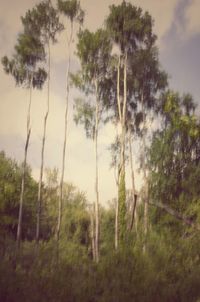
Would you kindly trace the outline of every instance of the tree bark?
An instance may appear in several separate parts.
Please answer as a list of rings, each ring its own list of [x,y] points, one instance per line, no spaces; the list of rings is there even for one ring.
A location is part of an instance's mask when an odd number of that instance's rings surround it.
[[[129,229],[131,230],[133,227],[133,223],[135,219],[135,224],[136,234],[137,232],[137,210],[136,206],[137,200],[137,196],[135,190],[135,180],[133,166],[132,150],[131,133],[129,130],[129,139],[128,137],[129,145],[129,155],[131,171],[132,189],[132,207],[131,220]]]
[[[98,90],[98,86],[97,79],[95,79],[95,85],[96,103],[95,122],[95,130],[94,134],[95,152],[95,190],[96,195],[95,206],[95,247],[96,261],[98,264],[99,258],[99,193],[98,170],[98,137],[99,117],[99,109]]]
[[[63,198],[63,188],[65,169],[66,147],[67,139],[67,135],[68,117],[69,97],[69,77],[71,62],[71,46],[73,35],[73,22],[71,22],[71,29],[70,38],[68,42],[68,49],[69,53],[68,58],[68,62],[66,78],[67,85],[66,96],[66,104],[64,126],[64,139],[63,143],[62,162],[62,166],[60,183],[59,192],[58,214],[58,219],[57,224],[55,237],[56,237],[57,242],[59,242],[60,232],[62,220],[62,216]]]
[[[119,216],[118,218],[119,214],[119,207],[118,198],[116,199],[115,212],[115,250],[119,249],[118,248],[118,226]],[[119,191],[119,186],[118,189]]]
[[[119,186],[118,195],[119,217],[118,225],[119,235],[119,240],[122,241],[125,235],[126,225],[126,196],[125,175],[125,150],[126,128],[126,117],[127,97],[127,54],[125,54],[124,57],[123,63],[124,77],[123,82],[124,86],[123,97],[123,104],[121,107],[120,96],[120,67],[121,61],[119,56],[117,79],[117,98],[119,117],[120,122],[121,126],[120,149],[120,155],[119,176]]]
[[[44,118],[43,131],[42,145],[41,154],[41,158],[40,175],[38,187],[38,192],[37,209],[37,213],[36,232],[36,240],[37,244],[39,242],[40,234],[40,224],[41,216],[42,196],[42,183],[43,179],[44,161],[44,156],[46,137],[46,133],[47,123],[49,112],[50,92],[50,68],[51,62],[50,43],[50,39],[48,42],[48,73],[47,92],[47,108],[46,113]]]
[[[20,196],[19,209],[18,219],[17,234],[17,246],[19,249],[20,245],[22,229],[22,225],[23,207],[24,199],[25,181],[26,172],[27,162],[27,157],[29,142],[31,133],[30,118],[31,111],[32,97],[32,77],[31,75],[30,88],[30,94],[28,107],[27,118],[27,133],[25,146],[24,153],[23,169],[22,173],[21,188]]]
[[[146,142],[145,135],[144,130],[145,132],[146,119],[144,109],[144,98],[143,93],[142,91],[141,100],[142,106],[143,124],[142,142],[143,146],[143,161],[142,165],[143,167],[144,185],[144,190],[145,188],[144,195],[144,243],[143,250],[145,253],[146,249],[146,244],[148,229],[148,184],[146,166],[146,160],[145,156]]]

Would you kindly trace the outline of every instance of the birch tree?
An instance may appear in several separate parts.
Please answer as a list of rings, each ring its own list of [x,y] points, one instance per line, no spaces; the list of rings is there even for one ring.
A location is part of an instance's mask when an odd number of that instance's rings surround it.
[[[49,114],[50,106],[50,88],[51,66],[51,43],[55,43],[57,34],[63,29],[63,25],[60,23],[58,13],[56,9],[52,6],[52,2],[49,0],[45,0],[40,3],[34,7],[31,11],[29,10],[26,15],[22,20],[26,32],[39,38],[43,46],[46,51],[48,60],[47,61],[47,91],[46,112],[44,116],[43,127],[42,145],[41,152],[41,159],[40,174],[38,188],[37,212],[36,235],[36,241],[39,242],[40,232],[40,227],[42,199],[42,186],[44,166],[44,158],[46,138],[47,124]]]
[[[113,42],[113,50],[118,48],[118,57],[116,85],[117,89],[117,97],[116,101],[118,121],[121,127],[120,142],[120,151],[119,184],[118,201],[119,199],[119,231],[120,241],[123,242],[126,231],[126,197],[125,174],[125,152],[127,121],[127,108],[131,106],[135,103],[133,85],[133,81],[130,85],[130,73],[131,67],[130,60],[134,57],[137,50],[146,47],[149,37],[153,37],[152,32],[152,20],[148,13],[143,13],[141,8],[137,8],[124,0],[122,4],[117,6],[113,5],[110,8],[110,13],[106,20],[107,27]]]
[[[76,115],[77,122],[82,122],[85,126],[87,132],[88,126],[92,130],[90,133],[94,141],[95,165],[95,193],[96,197],[95,202],[95,259],[97,263],[99,260],[99,178],[98,155],[98,142],[99,124],[106,101],[107,96],[105,96],[105,85],[107,70],[110,58],[111,44],[106,31],[99,29],[94,33],[87,31],[89,30],[81,31],[78,36],[77,52],[81,65],[81,71],[79,72],[78,81],[76,75],[73,81],[87,93],[91,93],[94,98],[94,106],[84,102],[81,106],[77,104],[76,108],[78,111],[78,116]],[[87,108],[87,110],[80,112],[80,108]],[[85,113],[90,113],[90,117],[89,115]]]
[[[74,31],[74,25],[75,23],[82,24],[83,22],[84,17],[84,13],[82,9],[81,10],[80,2],[76,0],[68,0],[64,1],[62,0],[58,0],[57,4],[58,6],[59,12],[65,16],[70,23],[70,25],[69,38],[67,35],[68,57],[67,63],[66,82],[66,103],[64,121],[64,138],[63,142],[62,161],[62,166],[61,171],[59,200],[58,211],[58,218],[55,237],[58,243],[59,239],[62,219],[62,215],[63,193],[63,189],[65,170],[66,149],[67,137],[68,118],[69,96],[70,89],[69,76],[71,68],[71,49],[73,41]]]
[[[115,109],[119,123],[121,127],[120,142],[120,151],[119,182],[119,190],[118,194],[119,206],[119,233],[120,241],[123,242],[125,235],[127,226],[126,217],[126,196],[125,173],[125,148],[128,129],[128,115],[131,111],[131,119],[133,119],[133,114],[138,112],[139,105],[140,100],[138,98],[137,81],[136,83],[138,69],[135,69],[137,55],[142,51],[146,51],[155,44],[156,38],[152,30],[153,22],[151,17],[147,12],[143,13],[142,9],[138,8],[127,2],[124,0],[122,4],[117,6],[113,5],[110,8],[110,13],[106,20],[106,25],[113,42],[113,51],[118,50],[116,54],[118,57],[118,63],[116,66],[117,73],[116,80],[117,93],[116,102],[114,105],[117,109]],[[151,87],[151,78],[145,82],[148,87]],[[148,63],[144,66],[148,69]]]
[[[37,69],[37,63],[43,61],[45,57],[45,54],[43,46],[40,41],[35,37],[29,34],[25,33],[21,33],[18,37],[17,45],[16,43],[15,48],[15,52],[13,58],[9,59],[6,56],[2,58],[2,62],[4,69],[7,74],[11,74],[14,78],[18,86],[21,86],[29,89],[29,98],[27,114],[26,131],[26,140],[24,150],[24,155],[22,176],[19,206],[18,222],[17,231],[17,245],[19,248],[21,239],[22,227],[23,206],[24,200],[25,183],[27,163],[27,158],[29,143],[31,132],[31,114],[32,96],[32,92],[33,88],[41,89],[47,77],[46,72],[43,68],[39,67]]]

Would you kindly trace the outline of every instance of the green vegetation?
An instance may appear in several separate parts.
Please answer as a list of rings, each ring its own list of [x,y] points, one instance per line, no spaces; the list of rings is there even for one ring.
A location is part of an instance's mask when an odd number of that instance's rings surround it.
[[[24,85],[30,89],[30,101],[27,117],[27,132],[24,160],[22,164],[10,158],[1,150],[0,155],[0,301],[7,302],[27,301],[72,302],[166,302],[196,302],[200,301],[200,121],[195,111],[196,105],[190,95],[180,95],[170,90],[167,81],[167,76],[160,66],[158,52],[155,44],[156,38],[152,30],[153,21],[149,14],[125,1],[118,6],[112,5],[104,27],[93,33],[86,29],[76,32],[75,23],[82,24],[84,17],[79,1],[73,0],[64,1],[58,0],[57,8],[53,7],[51,1],[43,1],[26,14],[22,21],[25,31],[19,34],[13,58],[3,57],[2,62],[6,73],[11,74],[18,85]],[[66,87],[66,105],[61,178],[58,169],[44,169],[44,151],[50,92],[50,41],[55,43],[56,37],[63,28],[60,18],[60,14],[64,15],[71,25],[68,43],[69,51]],[[94,178],[96,198],[94,205],[87,199],[86,195],[73,185],[64,182],[68,113],[68,103],[72,101],[70,93],[70,83],[82,93],[83,97],[75,100],[74,120],[78,124],[84,124],[86,136],[94,140],[96,171]],[[107,122],[121,126],[121,132],[113,138],[114,142],[110,148],[112,155],[112,166],[117,170],[116,183],[118,187],[118,197],[104,208],[99,200],[98,131]],[[27,154],[31,130],[30,121],[32,88],[42,88],[46,78],[48,83],[47,110],[44,120],[41,172],[39,183],[31,176],[31,168],[27,164]],[[142,190],[138,193],[135,188],[135,177],[132,157],[139,158],[144,177]],[[74,74],[70,72],[71,50],[74,34],[77,34],[77,56],[80,61],[80,71]],[[130,192],[126,187],[125,177],[128,163],[131,167],[132,188]],[[158,128],[153,132],[148,130],[147,124],[153,118]],[[135,153],[136,138],[141,143],[140,154]],[[42,66],[48,53],[47,73]],[[43,168],[47,177],[43,181]]]

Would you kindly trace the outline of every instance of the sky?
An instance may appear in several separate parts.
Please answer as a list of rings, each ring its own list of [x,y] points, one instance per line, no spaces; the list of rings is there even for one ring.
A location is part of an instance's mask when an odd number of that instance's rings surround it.
[[[170,77],[170,88],[183,93],[191,93],[199,105],[200,87],[200,61],[199,57],[200,51],[200,0],[169,0],[165,1],[155,0],[130,0],[130,3],[150,12],[154,20],[154,31],[158,37],[157,42],[161,64]],[[47,129],[47,138],[45,152],[45,167],[60,169],[61,165],[63,138],[64,122],[66,75],[68,50],[66,40],[66,30],[58,37],[58,43],[52,47],[51,76],[50,111]],[[26,133],[26,117],[29,95],[27,90],[15,86],[14,79],[4,73],[2,66],[0,68],[0,150],[4,150],[8,156],[13,158],[20,162],[23,158]],[[90,202],[95,199],[94,186],[95,165],[94,158],[94,149],[93,142],[86,138],[83,128],[74,124],[73,119],[73,99],[80,95],[78,91],[72,90],[70,96],[69,120],[67,141],[66,164],[65,181],[70,182],[77,186],[80,190],[85,192]],[[0,0],[0,58],[4,55],[12,55],[17,36],[22,29],[20,18],[29,9],[39,2],[35,0]],[[113,171],[110,167],[111,158],[108,148],[113,141],[114,129],[111,124],[100,128],[99,141],[99,178],[100,202],[105,203],[115,197],[117,193]],[[39,179],[41,145],[44,113],[46,109],[46,94],[47,90],[46,85],[42,91],[34,91],[31,118],[32,131],[28,156],[28,162],[31,166],[34,179]],[[81,6],[86,12],[84,27],[93,31],[102,26],[105,18],[109,12],[109,5],[122,3],[117,0],[81,0]],[[76,39],[74,39],[72,66],[72,71],[78,70],[79,62],[74,54]],[[136,189],[140,188],[142,184],[142,176],[136,169]],[[131,185],[129,170],[126,176],[128,189]],[[137,167],[135,156],[135,167]],[[67,23],[63,20],[67,28]]]

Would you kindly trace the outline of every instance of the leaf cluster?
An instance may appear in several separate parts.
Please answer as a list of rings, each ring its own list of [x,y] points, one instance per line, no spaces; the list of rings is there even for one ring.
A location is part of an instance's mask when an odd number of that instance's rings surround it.
[[[74,0],[68,0],[64,1],[62,0],[58,0],[57,4],[58,6],[58,10],[70,19],[71,23],[75,22],[74,21],[80,24],[82,24],[84,19],[84,12],[81,8],[80,3],[80,1]]]

